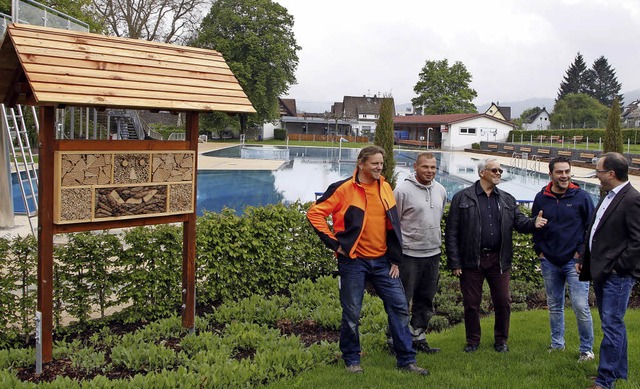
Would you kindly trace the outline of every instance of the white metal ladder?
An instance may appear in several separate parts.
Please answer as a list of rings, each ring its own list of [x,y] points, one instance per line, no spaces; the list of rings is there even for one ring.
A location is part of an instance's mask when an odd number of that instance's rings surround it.
[[[24,116],[22,106],[18,105],[14,108],[8,108],[2,103],[2,119],[6,128],[10,146],[11,161],[16,174],[24,205],[25,212],[28,218],[32,233],[36,236],[36,227],[33,220],[38,214],[37,190],[38,184],[38,173],[36,165],[34,161]],[[39,133],[39,125],[35,107],[31,106],[32,111],[35,124],[36,133]]]

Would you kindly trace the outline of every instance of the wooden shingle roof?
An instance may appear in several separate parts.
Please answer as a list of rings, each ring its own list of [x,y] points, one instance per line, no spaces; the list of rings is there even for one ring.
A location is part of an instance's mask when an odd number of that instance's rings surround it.
[[[151,109],[236,112],[254,113],[254,108],[220,53],[211,50],[87,33],[20,24],[9,25],[0,50],[0,100],[6,104],[93,106]]]

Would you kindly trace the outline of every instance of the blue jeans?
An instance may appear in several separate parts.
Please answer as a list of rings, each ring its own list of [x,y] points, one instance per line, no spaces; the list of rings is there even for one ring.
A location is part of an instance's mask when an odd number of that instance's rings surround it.
[[[594,338],[592,318],[588,301],[589,283],[579,281],[578,275],[575,269],[575,260],[571,260],[566,265],[558,266],[543,257],[541,263],[542,274],[546,291],[550,322],[551,334],[551,348],[564,348],[565,344],[564,334],[565,328],[564,314],[565,292],[565,285],[568,286],[572,308],[575,313],[580,340],[580,352],[592,351]]]
[[[635,278],[628,276],[620,276],[614,273],[598,281],[594,281],[594,289],[603,333],[603,337],[600,347],[598,374],[595,383],[606,388],[611,388],[617,379],[627,379],[628,373],[627,335],[624,320],[632,287],[635,283]]]
[[[338,267],[341,285],[340,290],[340,300],[342,308],[342,316],[340,338],[340,348],[345,365],[349,366],[360,363],[360,354],[361,350],[358,328],[366,280],[371,281],[377,294],[382,299],[388,318],[388,324],[393,342],[397,360],[397,366],[405,366],[416,361],[416,353],[412,346],[412,336],[409,329],[409,315],[407,302],[401,282],[399,278],[394,279],[389,276],[390,264],[385,257],[373,259],[351,259],[338,255]]]

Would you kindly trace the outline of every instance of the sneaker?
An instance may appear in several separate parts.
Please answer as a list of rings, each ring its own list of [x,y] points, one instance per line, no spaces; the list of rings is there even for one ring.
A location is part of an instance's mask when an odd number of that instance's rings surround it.
[[[416,363],[412,363],[404,366],[399,366],[398,369],[403,371],[412,373],[425,376],[429,375],[429,371],[426,369],[419,367]]]
[[[565,347],[564,346],[558,347],[549,346],[548,348],[548,352],[551,353],[559,351],[564,351],[565,349]]]
[[[578,362],[583,362],[590,361],[594,360],[595,357],[593,352],[589,351],[585,352],[581,352],[579,357]]]
[[[494,344],[494,348],[496,352],[505,353],[509,351],[506,343],[501,343],[503,344]]]
[[[470,353],[474,352],[478,350],[479,345],[475,344],[468,344],[464,347],[463,351],[466,353]]]
[[[360,365],[358,364],[353,364],[355,365],[346,366],[345,369],[348,373],[355,374],[361,374],[364,372]]]
[[[413,342],[413,346],[416,351],[419,352],[423,352],[429,354],[433,354],[441,351],[441,349],[439,348],[434,348],[430,347],[428,343],[426,341],[422,340],[422,341]]]

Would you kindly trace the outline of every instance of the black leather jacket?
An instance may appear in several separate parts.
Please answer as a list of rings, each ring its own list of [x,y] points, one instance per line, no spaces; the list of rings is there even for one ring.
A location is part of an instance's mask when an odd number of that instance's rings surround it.
[[[446,224],[445,241],[449,269],[478,268],[480,263],[481,239],[482,222],[478,206],[479,202],[476,192],[477,181],[474,185],[462,190],[454,195]],[[514,197],[508,193],[500,190],[496,187],[494,191],[498,196],[498,202],[500,211],[501,231],[500,264],[502,272],[509,270],[512,264],[513,249],[512,232],[514,228],[520,233],[531,233],[535,228],[535,217],[530,218],[523,214],[517,205]]]

